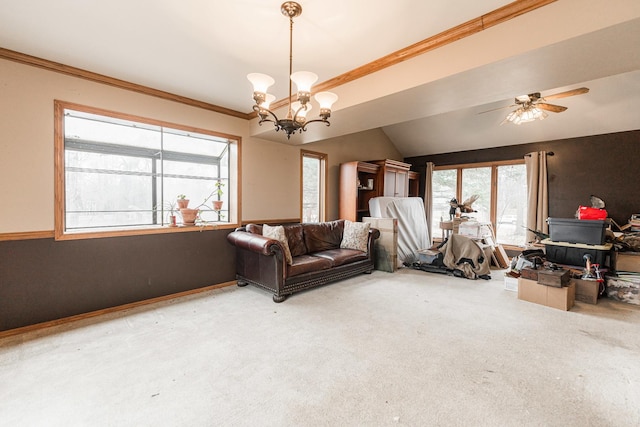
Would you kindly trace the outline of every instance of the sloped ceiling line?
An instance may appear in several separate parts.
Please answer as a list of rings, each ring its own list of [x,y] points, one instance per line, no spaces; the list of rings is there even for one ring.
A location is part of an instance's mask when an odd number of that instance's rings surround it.
[[[314,90],[318,92],[328,90],[397,64],[477,33],[491,27],[551,3],[558,0],[517,0],[508,5],[466,22],[371,62],[355,69],[315,85]],[[272,109],[278,109],[288,104],[288,99],[284,98],[271,104]],[[256,117],[256,113],[252,113],[252,117]]]

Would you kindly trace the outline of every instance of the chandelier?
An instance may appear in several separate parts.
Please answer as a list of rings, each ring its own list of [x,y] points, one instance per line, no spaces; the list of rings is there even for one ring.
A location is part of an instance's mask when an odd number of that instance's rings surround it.
[[[293,18],[300,16],[303,8],[296,2],[288,1],[281,4],[281,12],[284,16],[289,18],[290,23],[289,40],[289,87],[288,110],[286,117],[282,119],[278,119],[274,112],[269,109],[270,103],[275,100],[275,96],[267,93],[267,89],[275,83],[274,79],[267,75],[259,73],[251,73],[246,76],[253,86],[253,99],[255,103],[253,110],[260,116],[259,124],[270,121],[274,124],[276,131],[284,130],[288,139],[297,131],[301,133],[306,130],[307,123],[322,122],[329,126],[329,119],[332,105],[339,98],[332,92],[319,92],[313,97],[320,105],[319,119],[307,120],[305,115],[313,108],[310,103],[311,87],[317,80],[318,76],[312,72],[300,71],[293,73],[292,61],[293,55],[292,41],[293,37]],[[292,103],[292,82],[296,84],[297,90],[297,101]]]

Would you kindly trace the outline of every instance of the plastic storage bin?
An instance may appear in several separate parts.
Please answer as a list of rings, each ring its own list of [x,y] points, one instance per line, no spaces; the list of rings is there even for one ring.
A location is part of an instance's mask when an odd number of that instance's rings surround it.
[[[550,240],[557,242],[578,243],[590,245],[602,245],[605,241],[605,231],[608,225],[608,220],[588,220],[570,219],[548,218]]]
[[[573,244],[562,242],[554,242],[549,239],[546,239],[541,242],[545,245],[546,258],[548,262],[573,266],[585,266],[586,262],[583,255],[589,254],[591,258],[591,263],[598,264],[603,268],[610,266],[610,256],[612,247],[611,243],[600,245]]]

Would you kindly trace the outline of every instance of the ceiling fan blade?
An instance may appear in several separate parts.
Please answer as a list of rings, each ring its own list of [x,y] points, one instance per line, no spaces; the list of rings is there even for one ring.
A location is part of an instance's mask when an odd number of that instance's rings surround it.
[[[589,91],[589,89],[585,87],[581,87],[583,88],[579,88],[567,91],[549,95],[544,96],[543,98],[547,100],[555,99],[560,98],[578,95],[586,93],[590,92]]]
[[[557,113],[567,110],[567,107],[557,105],[542,103],[538,103],[534,105],[541,109],[552,112]]]

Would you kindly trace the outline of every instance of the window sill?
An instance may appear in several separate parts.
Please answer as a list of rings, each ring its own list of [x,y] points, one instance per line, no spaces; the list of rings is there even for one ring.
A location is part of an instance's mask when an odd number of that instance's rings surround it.
[[[147,227],[112,230],[114,229],[97,229],[77,231],[69,231],[60,233],[57,229],[55,233],[55,240],[72,240],[91,239],[115,237],[138,236],[142,235],[163,234],[190,232],[199,232],[216,230],[235,229],[241,225],[233,223],[218,223],[216,224],[209,224],[201,226],[198,225],[188,226],[181,225],[173,227],[167,226]]]

